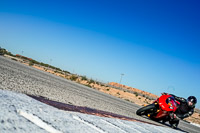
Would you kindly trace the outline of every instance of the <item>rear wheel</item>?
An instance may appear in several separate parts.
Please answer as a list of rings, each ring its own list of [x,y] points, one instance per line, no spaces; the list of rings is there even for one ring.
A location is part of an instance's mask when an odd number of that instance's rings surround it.
[[[140,116],[143,115],[147,115],[149,113],[153,113],[156,109],[155,104],[152,104],[148,105],[137,110],[136,113],[136,114]]]

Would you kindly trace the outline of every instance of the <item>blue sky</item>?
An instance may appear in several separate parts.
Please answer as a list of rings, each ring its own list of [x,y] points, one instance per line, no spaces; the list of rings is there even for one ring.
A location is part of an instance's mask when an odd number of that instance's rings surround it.
[[[119,82],[121,73],[125,74],[122,80],[123,84],[130,86],[159,95],[163,92],[173,93],[179,96],[186,97],[190,95],[195,95],[199,100],[200,96],[200,51],[200,24],[200,2],[197,0],[190,1],[182,0],[170,0],[166,1],[154,0],[94,0],[89,1],[65,0],[46,1],[32,0],[0,0],[0,46],[5,48],[15,54],[22,54],[37,60],[43,62],[59,67],[62,69],[105,82]]]

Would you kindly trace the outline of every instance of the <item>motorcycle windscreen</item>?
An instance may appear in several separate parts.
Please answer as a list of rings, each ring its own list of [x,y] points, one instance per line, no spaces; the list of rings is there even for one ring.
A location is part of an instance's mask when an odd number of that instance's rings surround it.
[[[166,102],[170,110],[171,109],[173,111],[177,110],[176,109],[176,107],[177,105],[175,100],[174,97],[170,97],[166,99]]]

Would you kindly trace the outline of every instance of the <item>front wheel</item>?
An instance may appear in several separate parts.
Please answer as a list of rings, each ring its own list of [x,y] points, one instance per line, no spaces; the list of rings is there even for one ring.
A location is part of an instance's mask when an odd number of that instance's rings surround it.
[[[143,115],[147,115],[149,113],[155,112],[153,111],[156,109],[155,104],[151,104],[149,105],[148,105],[137,110],[136,113],[136,114],[140,116]]]

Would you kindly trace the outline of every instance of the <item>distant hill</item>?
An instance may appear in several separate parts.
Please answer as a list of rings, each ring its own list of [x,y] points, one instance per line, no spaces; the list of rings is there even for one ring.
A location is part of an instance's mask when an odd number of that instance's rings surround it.
[[[138,93],[140,95],[144,95],[154,99],[158,98],[159,96],[156,95],[151,93],[140,90],[135,88],[124,85],[118,83],[112,82],[110,82],[109,85],[120,88],[123,88],[133,92],[134,93]]]

